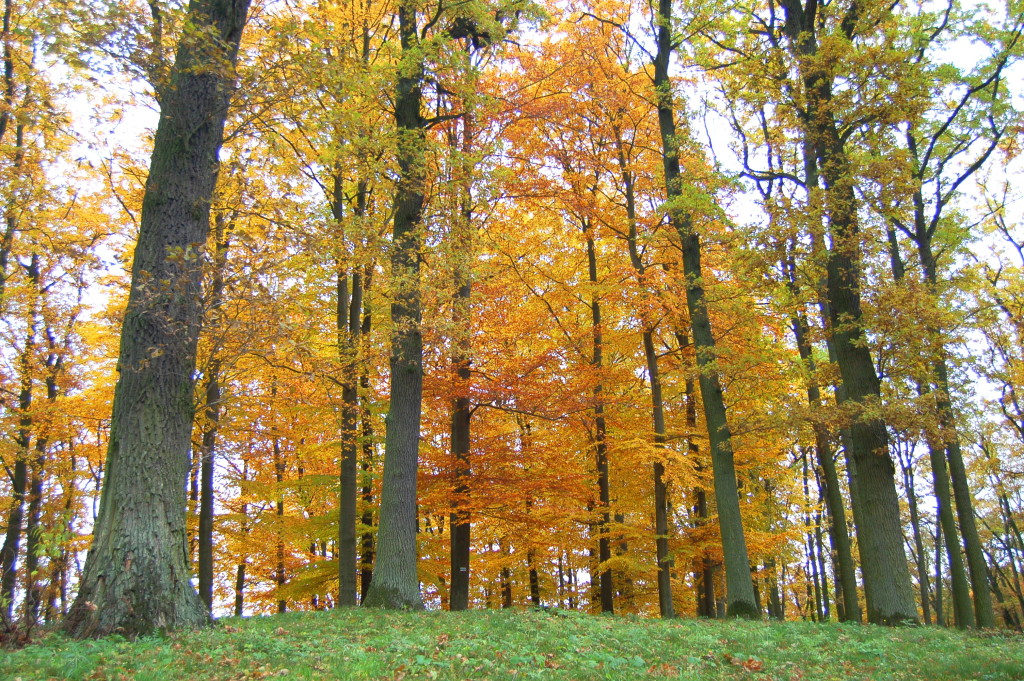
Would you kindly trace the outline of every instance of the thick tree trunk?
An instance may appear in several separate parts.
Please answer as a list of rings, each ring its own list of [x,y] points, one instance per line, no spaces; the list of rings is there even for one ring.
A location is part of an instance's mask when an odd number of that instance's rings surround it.
[[[689,215],[680,211],[678,207],[683,191],[669,69],[672,48],[671,27],[671,0],[658,0],[657,53],[654,60],[654,85],[658,96],[657,109],[663,152],[664,176],[668,201],[670,222],[678,233],[683,254],[683,268],[686,279],[687,306],[700,374],[699,381],[708,432],[726,573],[727,616],[758,617],[740,509],[738,487],[726,409],[718,374],[714,340],[707,308],[702,279],[700,238]]]
[[[807,105],[803,116],[807,136],[826,184],[825,212],[829,218],[832,242],[826,261],[830,332],[843,386],[841,395],[844,405],[867,413],[858,414],[850,427],[850,459],[854,462],[859,506],[858,537],[870,622],[892,624],[918,620],[903,544],[899,504],[895,486],[895,471],[888,449],[888,436],[882,418],[870,414],[880,400],[880,383],[862,326],[859,284],[861,275],[860,252],[852,171],[831,109],[831,75],[817,65],[816,0],[809,0],[806,8],[797,0],[784,0],[785,30],[801,73]]]
[[[193,415],[192,384],[201,311],[199,251],[209,232],[210,201],[217,175],[217,159],[234,78],[234,66],[249,0],[191,0],[187,21],[197,30],[186,32],[179,47],[170,86],[164,93],[143,202],[140,233],[134,256],[131,291],[123,323],[107,466],[95,536],[86,562],[78,596],[65,621],[65,630],[74,637],[100,636],[115,632],[133,636],[167,628],[201,625],[209,619],[191,583],[185,548],[185,480]]]
[[[423,353],[421,329],[420,264],[422,236],[421,220],[425,196],[425,122],[421,114],[423,55],[419,49],[415,4],[406,0],[399,5],[399,31],[404,63],[397,78],[395,114],[399,137],[398,152],[399,180],[396,194],[392,251],[392,269],[394,298],[391,308],[392,329],[390,371],[390,403],[385,440],[384,468],[380,504],[376,564],[364,605],[384,608],[423,609],[417,573],[416,526],[416,497],[423,374]]]

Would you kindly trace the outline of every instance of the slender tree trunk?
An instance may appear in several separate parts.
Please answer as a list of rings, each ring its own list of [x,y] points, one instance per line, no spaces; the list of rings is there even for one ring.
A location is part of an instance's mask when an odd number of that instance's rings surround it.
[[[25,591],[25,613],[28,621],[34,623],[38,621],[43,594],[43,590],[39,583],[37,572],[39,566],[41,522],[43,499],[43,486],[49,440],[48,434],[44,432],[37,435],[35,443],[35,458],[28,493],[29,500],[26,530]],[[51,410],[56,409],[56,401],[59,394],[57,378],[63,366],[63,361],[52,344],[46,361],[47,373],[45,380],[47,404]],[[48,328],[46,337],[53,338]]]
[[[703,548],[699,559],[697,604],[698,602],[698,617],[716,618],[717,614],[715,587],[715,578],[716,566],[708,550]],[[695,468],[698,473],[702,471],[703,467],[699,449],[694,436],[697,426],[695,386],[692,378],[687,377],[684,382],[684,408],[685,422],[688,434],[688,457],[695,462]],[[709,507],[706,490],[702,487],[695,487],[694,492],[696,506],[697,526],[702,528],[706,526],[710,517]],[[676,330],[675,334],[681,354],[685,348],[689,347],[689,339],[686,333]]]
[[[950,395],[949,373],[941,330],[927,323],[925,333],[938,344],[932,370],[936,391],[936,407],[949,465],[949,472],[955,497],[956,512],[965,547],[972,591],[975,618],[978,626],[988,628],[996,626],[988,579],[988,571],[976,522],[972,499]],[[915,241],[926,284],[934,296],[938,285],[938,266],[932,248],[933,231],[929,231],[925,226],[923,201],[919,190],[914,194],[916,236]]]
[[[700,237],[689,215],[678,208],[683,194],[683,183],[678,152],[679,140],[675,123],[669,71],[670,58],[673,47],[671,35],[671,0],[659,0],[657,18],[657,51],[654,61],[654,85],[658,95],[657,109],[663,152],[664,176],[669,207],[669,219],[680,238],[686,287],[687,306],[700,375],[699,382],[708,431],[726,572],[727,616],[758,617],[755,602],[748,555],[740,511],[738,487],[726,409],[718,374],[714,340],[707,308],[702,278]]]
[[[244,616],[244,591],[245,583],[246,563],[242,562],[237,565],[236,569],[234,607],[234,616],[239,617]]]
[[[931,625],[930,598],[930,592],[926,557],[920,525],[920,517],[912,467],[910,461],[901,462],[901,465],[907,497],[915,548],[915,558],[918,574],[921,603],[924,624]]]
[[[539,575],[536,564],[536,558],[534,549],[532,547],[527,550],[527,560],[529,572],[529,581],[530,599],[534,606],[539,607],[541,606]]]
[[[817,459],[824,476],[825,500],[831,522],[831,535],[836,545],[836,558],[839,565],[840,589],[843,597],[842,618],[846,621],[861,621],[860,608],[857,596],[857,585],[850,538],[847,529],[846,514],[831,442],[825,424],[815,419],[813,426]],[[807,383],[808,402],[812,409],[818,409],[823,405],[819,387],[814,379],[816,367],[807,332],[809,327],[806,317],[798,314],[790,321],[801,359],[811,379]],[[794,266],[792,261],[787,265],[791,288],[796,286]]]
[[[824,620],[823,595],[816,556],[816,538],[813,524],[810,513],[807,509],[811,503],[809,481],[809,457],[805,448],[801,454],[803,487],[805,504],[804,518],[805,540],[805,568],[809,576],[808,593],[808,605],[813,599],[814,607],[812,619],[816,621]]]
[[[202,431],[198,541],[198,580],[199,594],[205,605],[208,614],[212,614],[213,602],[213,564],[214,482],[216,447],[219,432],[221,408],[221,389],[220,382],[221,360],[217,355],[219,339],[215,338],[213,352],[206,369],[205,404],[205,423]],[[210,308],[210,326],[214,334],[219,332],[221,310],[223,303],[229,237],[225,228],[225,216],[219,213],[215,220],[215,246]]]
[[[373,503],[373,478],[371,474],[376,458],[375,436],[371,412],[365,400],[360,409],[362,429],[362,486],[360,491],[363,505],[361,520],[363,530],[360,547],[360,603],[364,602],[371,582],[375,557],[375,535],[372,529],[374,520]],[[365,345],[369,338],[372,327],[372,313],[368,302],[364,302],[364,308],[361,331],[361,336]],[[368,265],[363,271],[363,281],[364,301],[369,301],[368,297],[372,282],[372,269]],[[364,369],[359,379],[361,392],[368,399],[370,392],[370,380]]]
[[[934,431],[925,430],[925,438],[928,449],[938,516],[945,539],[948,562],[950,567],[953,604],[957,628],[970,628],[975,623],[966,571],[959,549],[958,534],[951,505],[951,495],[949,477],[947,472],[945,452]],[[903,283],[905,279],[905,269],[895,232],[890,226],[888,236],[891,267],[894,279],[898,283]],[[930,393],[930,388],[915,378],[918,396],[923,398]]]
[[[451,444],[454,466],[453,511],[451,515],[451,545],[450,552],[451,574],[450,610],[467,610],[469,600],[471,534],[471,522],[467,509],[469,498],[472,405],[469,395],[471,372],[471,328],[472,260],[475,253],[472,204],[472,166],[471,157],[473,141],[472,116],[468,110],[463,113],[461,200],[461,214],[456,220],[452,235],[453,279],[455,291],[453,302],[453,319],[454,335],[452,365],[454,369],[456,389],[452,404],[451,429]]]
[[[336,326],[339,360],[342,371],[341,455],[339,477],[339,532],[338,541],[339,575],[338,607],[352,607],[357,604],[357,505],[359,490],[357,457],[359,436],[358,425],[360,412],[358,382],[358,365],[364,289],[361,271],[354,268],[351,273],[340,269],[337,275],[336,312]],[[343,218],[343,179],[339,170],[334,176],[332,207],[335,219],[340,222]],[[355,217],[357,221],[365,217],[367,205],[368,183],[361,179],[357,186]]]
[[[273,440],[274,467],[277,486],[276,513],[277,518],[276,559],[274,578],[279,593],[283,588],[287,580],[285,562],[285,547],[283,537],[283,527],[285,511],[283,488],[285,466],[280,445],[280,441],[275,433]],[[277,613],[284,613],[287,609],[287,600],[279,596],[277,602]],[[271,392],[276,395],[276,384]]]
[[[644,356],[651,388],[651,404],[655,447],[659,457],[653,465],[655,517],[656,553],[658,569],[658,587],[660,615],[664,618],[671,618],[675,616],[671,585],[671,572],[673,561],[669,554],[668,493],[664,462],[661,458],[666,447],[667,437],[661,381],[657,355],[654,344],[655,327],[649,319],[641,319]],[[638,244],[637,217],[633,175],[628,164],[621,135],[616,128],[617,160],[625,196],[628,227],[627,243],[631,264],[642,289],[647,283],[645,277],[647,269],[640,255]]]
[[[20,374],[20,387],[18,395],[18,426],[15,437],[16,454],[11,489],[11,502],[4,542],[0,550],[0,600],[4,605],[7,621],[12,617],[18,573],[17,564],[21,546],[21,537],[24,529],[25,499],[28,491],[29,471],[29,454],[35,425],[32,413],[34,384],[33,375],[33,357],[36,351],[37,320],[33,312],[19,360]],[[29,275],[38,285],[38,256],[33,253],[28,270]]]
[[[928,446],[933,477],[933,484],[935,492],[938,518],[943,530],[945,541],[948,563],[950,567],[954,613],[957,628],[971,628],[975,623],[965,566],[960,551],[957,529],[951,506],[951,496],[949,479],[946,467],[945,451],[928,436]]]
[[[942,528],[941,523],[936,522],[936,526],[934,543],[935,557],[935,602],[936,624],[939,626],[947,626],[944,616],[943,591],[942,558]]]
[[[419,48],[415,4],[408,0],[399,4],[399,30],[403,59],[396,84],[395,115],[399,135],[398,154],[399,180],[395,200],[392,260],[394,298],[391,309],[392,329],[390,369],[390,402],[385,440],[384,469],[380,504],[376,566],[364,605],[387,608],[423,609],[417,574],[416,529],[416,489],[422,401],[423,353],[421,329],[420,260],[425,183],[425,122],[421,114],[423,55]]]
[[[609,535],[610,515],[610,496],[609,465],[607,447],[607,429],[604,411],[603,378],[603,332],[600,297],[594,292],[590,300],[592,331],[592,353],[591,366],[598,375],[598,379],[593,390],[595,435],[594,439],[600,510],[597,527],[598,541],[598,561],[603,564],[611,559],[611,539]],[[603,568],[598,573],[600,609],[604,613],[614,613],[614,590],[612,573],[609,568]],[[599,283],[596,256],[596,246],[591,225],[588,221],[583,224],[586,238],[589,280],[594,287]]]
[[[65,630],[74,637],[101,636],[116,631],[131,636],[166,628],[200,625],[208,621],[204,606],[191,584],[185,547],[186,503],[184,488],[193,415],[192,384],[201,315],[200,296],[201,268],[196,246],[207,241],[210,203],[217,174],[217,158],[234,78],[234,66],[249,0],[191,0],[186,22],[196,29],[184,33],[172,71],[170,87],[162,94],[161,111],[143,202],[139,239],[134,254],[131,289],[123,323],[107,465],[95,535],[84,569],[78,596],[65,621]]]
[[[831,617],[831,606],[829,593],[828,574],[825,561],[825,548],[823,540],[822,515],[820,509],[815,511],[814,519],[816,552],[816,558],[818,566],[818,571],[821,582],[822,594],[822,614],[825,621]],[[824,502],[824,493],[821,478],[817,469],[815,469],[815,477],[819,495],[818,503]]]

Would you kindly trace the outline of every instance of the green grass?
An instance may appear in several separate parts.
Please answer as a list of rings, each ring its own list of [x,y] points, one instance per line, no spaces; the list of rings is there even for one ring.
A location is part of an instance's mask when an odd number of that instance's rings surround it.
[[[98,641],[72,641],[52,633],[22,650],[0,652],[0,680],[137,681],[291,679],[389,680],[538,679],[608,680],[635,679],[724,679],[810,681],[974,679],[1016,681],[1024,680],[1024,636],[958,632],[929,627],[889,628],[833,624],[679,620],[669,621],[584,615],[571,612],[534,610],[412,613],[353,609],[333,612],[291,614],[251,619],[227,619],[206,630],[128,641],[116,637]]]

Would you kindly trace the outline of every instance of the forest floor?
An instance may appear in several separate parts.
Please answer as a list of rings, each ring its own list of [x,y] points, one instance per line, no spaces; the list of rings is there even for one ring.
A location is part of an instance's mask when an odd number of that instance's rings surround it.
[[[242,681],[256,679],[380,679],[390,681],[488,679],[618,680],[639,679],[743,679],[749,681],[945,680],[960,679],[1020,681],[1024,678],[1024,636],[1002,632],[960,632],[932,627],[889,628],[831,623],[670,620],[594,616],[565,611],[524,610],[414,613],[355,609],[242,619],[229,617],[204,630],[127,641],[118,637],[95,641],[71,641],[57,634],[42,634],[38,642],[16,651],[0,651],[0,680]]]

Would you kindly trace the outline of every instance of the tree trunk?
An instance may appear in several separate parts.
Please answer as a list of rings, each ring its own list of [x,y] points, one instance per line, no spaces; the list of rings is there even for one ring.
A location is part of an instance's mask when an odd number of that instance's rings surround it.
[[[341,447],[339,478],[339,532],[338,539],[339,577],[338,607],[354,607],[357,603],[357,539],[356,528],[359,487],[357,459],[359,434],[358,423],[360,413],[358,383],[358,364],[364,290],[361,271],[353,267],[351,273],[339,267],[336,282],[336,325],[338,358],[342,374]],[[333,177],[332,214],[337,223],[343,220],[344,191],[343,178],[340,170],[336,170]],[[357,222],[365,216],[367,206],[368,184],[366,180],[360,180],[357,185],[356,202],[354,215]]]
[[[957,517],[965,546],[974,604],[974,611],[978,626],[988,628],[995,627],[995,619],[988,579],[988,571],[978,530],[968,481],[950,396],[949,373],[940,330],[926,324],[927,335],[938,342],[937,354],[933,362],[933,374],[936,390],[936,407],[949,465],[949,471],[955,500]],[[916,244],[926,284],[934,295],[937,288],[938,279],[937,264],[931,245],[933,233],[925,228],[922,202],[919,190],[915,195]]]
[[[360,545],[360,603],[364,603],[372,578],[375,555],[375,535],[372,528],[374,519],[373,502],[373,478],[371,473],[376,457],[374,439],[373,416],[366,401],[370,393],[370,380],[364,369],[359,379],[360,388],[365,398],[360,410],[362,441],[362,486],[360,491],[363,507],[361,519],[363,530]],[[362,319],[361,336],[365,344],[372,329],[372,314],[368,300],[368,296],[372,282],[372,268],[368,265],[363,271],[364,310]]]
[[[454,465],[453,511],[451,515],[451,538],[450,557],[451,571],[450,610],[467,610],[469,601],[471,533],[470,517],[467,509],[469,498],[472,406],[469,395],[471,372],[471,336],[472,260],[474,252],[472,197],[471,189],[472,167],[470,159],[473,138],[472,114],[468,110],[463,113],[463,119],[461,198],[461,215],[457,216],[452,235],[453,279],[455,291],[453,302],[453,322],[454,332],[452,364],[455,371],[455,396],[452,402],[451,429],[451,446]]]
[[[387,608],[423,609],[417,573],[416,526],[416,498],[423,372],[423,353],[421,329],[420,263],[422,236],[421,218],[425,199],[425,122],[421,114],[423,55],[419,48],[415,3],[404,0],[399,6],[399,33],[404,61],[396,81],[395,116],[399,135],[398,154],[399,180],[395,200],[392,260],[394,298],[391,308],[392,330],[390,368],[390,403],[385,440],[384,468],[380,504],[376,564],[364,605]]]
[[[590,304],[592,328],[592,353],[591,366],[599,377],[593,389],[595,434],[594,439],[600,510],[598,527],[598,561],[603,564],[611,559],[611,540],[609,535],[610,515],[610,499],[609,466],[607,448],[607,428],[604,413],[603,380],[601,373],[603,369],[603,332],[600,299],[596,293],[592,293]],[[598,577],[601,613],[614,613],[614,590],[612,574],[609,568],[600,569]],[[599,283],[596,256],[596,246],[590,221],[584,223],[587,251],[589,280],[594,288]]]
[[[920,595],[922,607],[923,621],[926,625],[931,625],[930,602],[930,592],[926,557],[920,525],[920,517],[914,483],[913,471],[910,461],[901,462],[904,479],[904,486],[906,490],[915,550],[915,558],[918,574]]]
[[[935,551],[935,578],[934,582],[936,623],[939,626],[946,626],[944,615],[943,595],[942,558],[942,528],[941,523],[936,522],[936,526],[934,543]]]
[[[683,254],[683,268],[686,279],[687,306],[700,374],[699,381],[708,432],[726,571],[727,616],[757,618],[759,614],[756,608],[747,550],[740,511],[738,488],[726,410],[718,375],[715,346],[702,282],[700,237],[693,225],[690,215],[678,209],[683,190],[678,150],[679,143],[676,129],[669,71],[669,63],[672,50],[671,25],[672,0],[658,0],[657,53],[654,60],[654,85],[658,95],[657,109],[663,153],[664,177],[669,207],[669,220],[678,233]]]
[[[669,554],[669,532],[667,506],[668,493],[663,460],[656,460],[653,466],[656,550],[658,592],[660,613],[663,618],[671,618],[675,616],[671,585],[671,572],[673,561]],[[659,457],[663,456],[667,440],[663,395],[657,354],[654,344],[654,326],[649,319],[639,319],[642,326],[642,342],[647,370],[651,388],[651,405],[655,448]],[[630,260],[640,287],[644,288],[647,283],[645,279],[646,267],[641,258],[638,246],[637,219],[633,175],[628,165],[621,135],[616,128],[617,160],[625,194],[628,229],[627,242]]]
[[[214,481],[216,446],[219,432],[221,407],[221,392],[220,379],[221,361],[217,354],[217,338],[206,370],[205,403],[205,422],[202,433],[198,541],[198,578],[199,594],[205,605],[208,614],[212,614],[213,600],[213,533],[214,511]],[[225,217],[219,213],[215,220],[215,241],[214,264],[210,306],[210,325],[216,335],[219,330],[225,282],[224,278],[229,240],[225,230]]]
[[[277,486],[276,513],[277,518],[276,539],[276,561],[274,579],[279,593],[287,581],[285,563],[285,547],[283,537],[283,527],[285,511],[283,492],[283,486],[285,466],[280,446],[280,441],[275,433],[273,440],[274,467]],[[287,609],[287,600],[279,597],[277,601],[277,613],[284,613]],[[272,395],[276,395],[276,383],[272,391]]]
[[[852,171],[832,110],[832,75],[818,66],[815,15],[817,2],[809,1],[806,10],[798,0],[784,0],[785,27],[803,83],[807,109],[803,117],[806,133],[826,185],[825,211],[829,219],[832,242],[826,261],[830,332],[843,385],[842,404],[868,413],[858,414],[850,427],[850,457],[854,464],[857,486],[856,502],[861,506],[858,533],[869,622],[891,624],[918,620],[903,543],[898,496],[895,487],[895,471],[888,449],[888,436],[882,419],[869,413],[880,403],[880,383],[862,326],[859,284],[861,275],[859,234]]]
[[[28,521],[26,526],[25,595],[25,618],[31,623],[37,622],[42,601],[43,592],[36,573],[39,565],[41,521],[43,498],[43,485],[49,436],[45,431],[37,435],[34,448],[36,453],[28,493]],[[63,361],[56,348],[51,346],[46,360],[47,374],[45,379],[47,404],[54,410],[59,393],[57,378],[63,367]],[[52,334],[47,328],[47,337],[52,338]]]
[[[234,613],[235,617],[241,617],[244,613],[244,593],[245,581],[246,563],[242,562],[237,565],[236,572],[235,586]]]
[[[217,174],[217,159],[234,78],[234,66],[249,0],[191,0],[187,22],[196,29],[186,32],[179,47],[170,87],[163,93],[160,117],[143,201],[140,231],[133,262],[131,291],[123,323],[107,467],[96,530],[76,600],[65,622],[65,630],[74,637],[100,636],[115,632],[133,636],[168,628],[199,625],[209,621],[202,603],[191,584],[185,548],[185,480],[193,415],[192,384],[201,311],[199,250],[208,235],[210,203]]]
[[[851,542],[847,529],[845,509],[831,442],[825,424],[816,419],[813,424],[817,459],[824,476],[825,500],[831,522],[831,536],[836,545],[836,558],[839,565],[840,590],[842,594],[842,620],[856,622],[861,620]],[[819,387],[815,379],[816,367],[811,346],[807,334],[808,326],[807,319],[802,315],[797,315],[790,321],[801,359],[811,379],[807,383],[808,404],[815,410],[823,406]],[[791,287],[796,287],[794,266],[791,261],[788,266]]]
[[[33,421],[31,411],[33,396],[32,363],[30,356],[34,351],[34,331],[32,330],[26,339],[20,360],[21,382],[18,399],[18,429],[14,440],[17,448],[11,485],[11,503],[3,545],[0,549],[0,600],[3,604],[8,621],[12,616],[18,572],[17,565],[21,546],[29,472],[29,451],[32,439]],[[33,263],[37,262],[37,256],[33,256]],[[34,329],[34,321],[30,326]]]

